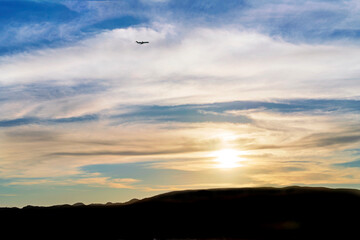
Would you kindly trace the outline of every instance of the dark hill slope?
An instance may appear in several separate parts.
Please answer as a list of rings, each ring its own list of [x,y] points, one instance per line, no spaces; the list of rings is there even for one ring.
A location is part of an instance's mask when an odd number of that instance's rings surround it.
[[[289,187],[287,188],[257,188],[197,190],[173,192],[164,194],[123,205],[82,205],[72,206],[68,205],[49,207],[28,207],[21,209],[0,209],[2,233],[10,233],[10,239],[24,239],[24,237],[32,239],[95,239],[103,240],[112,239],[212,239],[358,239],[358,231],[360,224],[360,191],[354,190],[318,188]]]

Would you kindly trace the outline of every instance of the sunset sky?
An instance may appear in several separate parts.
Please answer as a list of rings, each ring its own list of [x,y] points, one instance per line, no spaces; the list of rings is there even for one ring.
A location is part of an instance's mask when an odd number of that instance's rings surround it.
[[[91,203],[122,202],[134,198],[141,198],[175,190],[210,188],[304,185],[343,188],[360,188],[360,2],[356,0],[138,0],[98,1],[30,1],[0,1],[0,206],[50,205],[76,202]],[[135,41],[150,41],[140,46]]]

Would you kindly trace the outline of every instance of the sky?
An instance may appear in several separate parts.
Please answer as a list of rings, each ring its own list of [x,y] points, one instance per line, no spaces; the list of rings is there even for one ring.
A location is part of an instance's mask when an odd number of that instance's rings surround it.
[[[226,0],[177,0],[49,1],[43,0],[9,1],[1,0],[0,8],[0,206],[52,205],[77,202],[90,203],[124,202],[133,198],[142,198],[169,191],[189,189],[268,186],[279,187],[294,185],[360,189],[360,2],[356,0]],[[135,41],[150,41],[140,46]]]

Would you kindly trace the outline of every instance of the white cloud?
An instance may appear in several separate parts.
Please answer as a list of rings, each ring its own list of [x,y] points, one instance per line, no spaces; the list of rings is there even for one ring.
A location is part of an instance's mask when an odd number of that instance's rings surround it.
[[[1,87],[48,82],[60,85],[75,85],[82,82],[101,82],[106,90],[91,94],[74,95],[59,99],[43,100],[21,98],[0,103],[2,111],[1,120],[29,116],[58,118],[78,116],[91,113],[112,114],[125,111],[127,105],[142,104],[167,104],[206,103],[220,101],[303,98],[342,98],[357,97],[360,90],[358,77],[360,72],[360,47],[356,46],[293,44],[254,32],[232,29],[199,28],[188,30],[169,25],[159,25],[153,28],[132,28],[109,31],[70,47],[54,49],[47,49],[0,58]],[[203,157],[211,150],[211,142],[221,141],[223,133],[232,132],[239,144],[235,146],[234,139],[230,141],[233,146],[242,147],[261,146],[255,150],[257,154],[272,155],[268,159],[269,164],[286,159],[311,158],[315,161],[334,163],[339,160],[329,157],[333,150],[325,147],[314,157],[314,148],[302,149],[290,157],[288,149],[260,149],[265,143],[282,144],[292,143],[309,135],[337,129],[340,137],[345,123],[358,123],[357,116],[348,116],[351,121],[342,121],[336,118],[321,116],[290,116],[249,111],[251,112],[228,112],[227,114],[244,114],[254,119],[255,124],[175,124],[165,123],[156,125],[128,124],[113,126],[104,120],[96,123],[69,124],[62,126],[21,126],[18,130],[30,131],[37,128],[63,132],[62,136],[48,141],[45,147],[43,142],[32,141],[20,142],[6,138],[5,130],[0,131],[1,160],[1,176],[8,178],[21,178],[58,177],[82,174],[79,169],[84,165],[154,161],[170,162],[156,166],[179,170],[184,161],[169,161],[173,159],[188,159],[192,157]],[[165,151],[180,146],[185,148],[193,144],[200,145],[207,142],[204,152],[195,154],[187,152],[162,156],[118,156],[114,155],[98,156],[94,155],[82,156],[50,155],[59,152],[144,151]],[[109,179],[99,177],[79,180],[104,186],[121,187],[132,185],[130,180],[109,181]],[[193,161],[188,170],[202,170],[204,162]],[[137,45],[134,40],[150,40],[148,45]],[[271,176],[258,176],[263,180]],[[338,150],[348,147],[341,145]],[[243,144],[240,139],[248,139]],[[343,179],[340,175],[335,181]]]
[[[356,46],[290,44],[280,39],[274,39],[258,33],[231,29],[219,29],[201,28],[186,30],[167,25],[159,25],[156,29],[146,28],[132,28],[109,31],[70,47],[54,49],[46,49],[33,52],[4,57],[0,59],[1,82],[3,86],[48,81],[58,84],[73,85],[84,80],[100,82],[109,88],[106,92],[88,96],[81,96],[74,102],[84,102],[69,107],[66,112],[60,107],[68,103],[64,100],[56,100],[44,103],[31,102],[32,107],[39,103],[40,112],[27,112],[31,114],[70,116],[110,109],[119,104],[151,104],[155,103],[170,104],[194,103],[224,101],[278,98],[330,98],[357,97],[360,89],[357,77],[360,72],[360,48]],[[137,45],[134,40],[150,40],[150,45]]]

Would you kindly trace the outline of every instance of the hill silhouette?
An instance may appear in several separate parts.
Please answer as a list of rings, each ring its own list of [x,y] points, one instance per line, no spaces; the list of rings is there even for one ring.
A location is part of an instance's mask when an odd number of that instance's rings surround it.
[[[17,208],[0,208],[2,234],[12,239],[96,239],[103,240],[112,239],[116,240],[127,239],[255,239],[357,239],[358,234],[360,210],[360,191],[349,189],[340,189],[297,187],[287,187],[285,188],[251,188],[194,190],[171,192],[140,200],[134,199],[124,204],[114,203],[87,205],[80,203],[73,205],[63,205],[48,207],[40,207],[28,206],[21,209]]]

